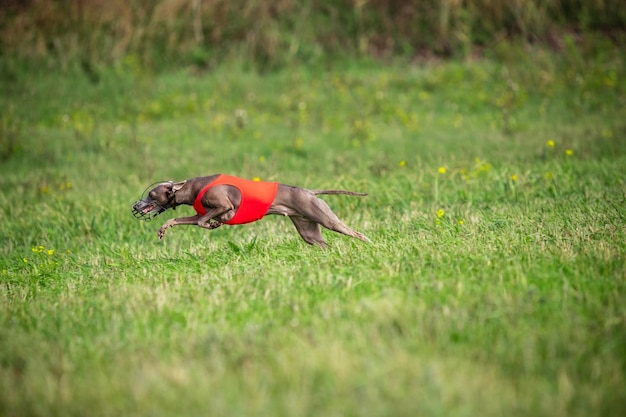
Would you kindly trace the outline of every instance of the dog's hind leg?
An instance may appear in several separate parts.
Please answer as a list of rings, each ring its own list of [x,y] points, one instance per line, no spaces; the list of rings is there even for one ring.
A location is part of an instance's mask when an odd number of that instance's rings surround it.
[[[317,245],[322,248],[326,248],[328,246],[321,234],[320,228],[318,224],[305,218],[297,216],[290,216],[290,218],[297,230],[300,235],[304,240],[306,242],[312,245]]]
[[[299,207],[299,210],[302,215],[311,221],[318,223],[330,230],[350,236],[367,242],[371,242],[365,235],[352,229],[347,226],[338,218],[325,201],[316,197],[312,197],[308,204]]]

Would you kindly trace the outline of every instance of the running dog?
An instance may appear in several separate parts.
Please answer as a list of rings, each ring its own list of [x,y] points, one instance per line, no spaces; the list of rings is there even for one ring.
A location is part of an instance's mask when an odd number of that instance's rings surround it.
[[[349,228],[332,212],[327,203],[316,196],[323,194],[341,194],[355,196],[364,196],[368,194],[342,190],[313,190],[272,182],[253,181],[222,174],[209,175],[178,182],[165,182],[159,183],[149,190],[147,195],[132,206],[133,215],[137,218],[148,221],[168,209],[174,209],[180,205],[192,205],[197,214],[193,216],[170,219],[158,230],[158,236],[161,240],[168,228],[179,225],[195,225],[208,229],[216,229],[224,224],[231,225],[244,224],[256,221],[269,214],[288,216],[305,242],[325,248],[328,244],[321,235],[320,225],[330,230],[369,242],[365,235]]]

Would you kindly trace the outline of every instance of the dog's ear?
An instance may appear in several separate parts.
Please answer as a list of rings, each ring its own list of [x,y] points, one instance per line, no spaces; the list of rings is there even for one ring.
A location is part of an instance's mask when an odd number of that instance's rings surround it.
[[[185,181],[174,183],[172,185],[172,190],[175,194],[178,191],[185,185],[186,181],[185,179]]]

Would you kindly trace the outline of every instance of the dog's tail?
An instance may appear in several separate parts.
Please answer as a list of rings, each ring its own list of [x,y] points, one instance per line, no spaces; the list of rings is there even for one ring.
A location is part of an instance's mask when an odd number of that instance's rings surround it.
[[[310,190],[313,194],[317,195],[324,194],[329,194],[336,195],[338,194],[356,196],[365,196],[369,195],[366,193],[362,193],[343,190]]]

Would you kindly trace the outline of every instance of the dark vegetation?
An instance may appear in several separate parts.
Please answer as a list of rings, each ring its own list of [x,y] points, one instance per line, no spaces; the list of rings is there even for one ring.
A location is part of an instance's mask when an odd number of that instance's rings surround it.
[[[563,34],[568,33],[579,40],[583,35],[600,32],[614,40],[621,38],[626,22],[626,10],[621,0],[443,0],[264,0],[258,1],[224,0],[3,0],[0,12],[0,52],[3,57],[17,56],[45,64],[45,68],[79,66],[94,80],[98,80],[98,68],[126,61],[157,71],[165,66],[192,65],[202,68],[213,67],[226,60],[240,59],[248,65],[261,70],[274,69],[297,63],[323,65],[341,59],[366,56],[381,59],[397,58],[407,60],[454,57],[470,58],[505,40],[545,43],[556,49],[563,48]]]

